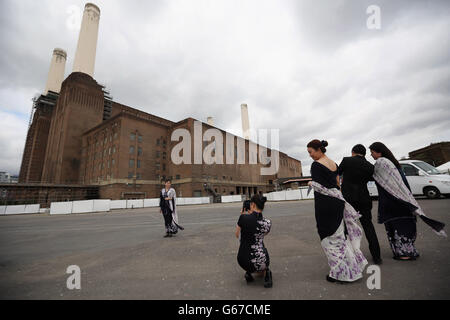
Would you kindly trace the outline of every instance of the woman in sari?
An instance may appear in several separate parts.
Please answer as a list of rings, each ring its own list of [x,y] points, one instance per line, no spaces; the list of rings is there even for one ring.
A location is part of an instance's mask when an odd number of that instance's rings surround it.
[[[379,202],[378,207],[378,223],[384,223],[394,260],[414,260],[420,256],[415,246],[417,215],[436,232],[440,235],[446,236],[444,229],[445,224],[426,217],[419,205],[412,195],[410,186],[403,172],[399,163],[389,149],[382,142],[375,142],[369,147],[372,156],[376,161],[374,169],[374,178],[378,191]]]
[[[362,235],[362,231],[357,222],[360,216],[350,204],[346,202],[340,190],[338,175],[338,168],[335,162],[328,158],[325,154],[328,143],[325,141],[314,140],[307,144],[308,153],[314,161],[311,167],[311,171],[312,181],[310,185],[314,190],[315,215],[317,227],[322,247],[328,260],[330,271],[326,278],[327,281],[340,283],[353,282],[361,278],[365,266],[368,262],[360,250],[360,244]]]
[[[166,235],[163,237],[171,237],[179,231],[177,229],[184,230],[184,228],[178,224],[178,219],[176,207],[176,194],[175,189],[171,187],[171,182],[169,178],[165,182],[165,188],[162,189],[160,193],[160,201],[159,205],[160,207],[160,211],[163,215],[165,224],[166,231]]]

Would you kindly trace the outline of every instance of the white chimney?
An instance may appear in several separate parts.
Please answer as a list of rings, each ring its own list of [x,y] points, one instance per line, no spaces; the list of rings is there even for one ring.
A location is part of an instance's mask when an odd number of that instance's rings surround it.
[[[44,95],[48,95],[48,91],[52,91],[58,93],[60,92],[62,82],[63,82],[64,78],[66,59],[67,61],[67,55],[65,51],[56,47],[53,51],[48,77],[44,93]]]
[[[207,123],[212,126],[214,126],[214,122],[213,117],[207,117]]]
[[[94,73],[95,62],[98,33],[100,13],[100,9],[94,4],[88,2],[85,6],[79,36],[73,67],[73,72],[83,72],[93,77]]]
[[[242,127],[243,135],[244,139],[249,139],[250,131],[249,121],[248,110],[247,104],[241,104],[241,113]]]

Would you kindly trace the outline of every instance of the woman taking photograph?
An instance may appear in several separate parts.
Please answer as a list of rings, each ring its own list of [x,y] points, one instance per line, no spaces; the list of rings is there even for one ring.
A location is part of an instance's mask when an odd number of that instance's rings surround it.
[[[346,202],[343,197],[339,187],[338,168],[335,162],[330,159],[325,155],[327,143],[326,141],[312,140],[307,146],[308,153],[314,161],[311,166],[311,171],[312,181],[310,184],[314,190],[315,217],[318,231],[322,247],[328,259],[328,263],[331,270],[326,277],[326,281],[343,283],[356,281],[361,278],[365,266],[368,262],[360,250],[360,243],[362,234],[361,228],[356,224],[360,216],[351,205]]]
[[[254,281],[252,273],[258,273],[264,276],[264,287],[268,288],[272,287],[272,273],[269,269],[269,265],[270,261],[268,252],[264,245],[263,240],[264,236],[269,233],[272,224],[270,220],[263,218],[262,212],[267,198],[255,193],[250,200],[250,209],[247,214],[241,211],[241,215],[237,223],[236,234],[237,239],[240,235],[240,245],[237,258],[239,265],[246,271],[245,276],[247,283]]]
[[[372,156],[376,161],[374,169],[374,178],[378,191],[379,204],[378,205],[378,223],[384,223],[390,245],[393,252],[393,258],[397,260],[415,260],[419,255],[415,247],[417,215],[437,233],[445,237],[444,224],[426,217],[411,192],[411,189],[399,163],[389,149],[382,142],[375,142],[369,147]]]

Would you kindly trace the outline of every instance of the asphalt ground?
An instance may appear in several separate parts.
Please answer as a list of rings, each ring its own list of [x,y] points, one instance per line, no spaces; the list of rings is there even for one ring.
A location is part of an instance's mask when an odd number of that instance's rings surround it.
[[[381,266],[381,289],[369,289],[366,282],[371,274],[365,273],[363,279],[351,284],[333,284],[324,280],[329,270],[315,225],[313,200],[266,203],[265,216],[273,221],[272,230],[264,241],[270,255],[274,286],[269,289],[264,288],[262,277],[247,285],[236,259],[239,243],[234,234],[241,204],[215,204],[178,207],[179,222],[186,228],[172,238],[163,238],[164,230],[163,218],[158,208],[115,210],[109,213],[77,214],[62,216],[38,215],[0,216],[0,299],[242,299],[450,299],[450,239],[439,237],[419,219],[416,245],[421,255],[417,261],[394,261],[383,225],[376,224],[377,202],[374,200],[373,219],[380,243],[384,262]],[[418,200],[427,215],[450,225],[450,199]],[[69,276],[66,272],[69,265],[78,265],[81,271],[81,289],[69,290],[65,284]],[[362,250],[371,265],[371,258],[365,237],[362,242]]]

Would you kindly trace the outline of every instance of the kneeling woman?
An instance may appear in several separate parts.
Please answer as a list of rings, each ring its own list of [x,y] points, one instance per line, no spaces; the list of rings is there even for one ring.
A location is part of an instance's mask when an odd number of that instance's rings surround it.
[[[360,243],[362,235],[362,231],[357,222],[360,216],[350,204],[345,201],[339,188],[338,170],[336,164],[325,155],[327,143],[326,141],[313,140],[307,145],[307,149],[311,157],[314,161],[311,166],[312,186],[314,190],[314,194],[315,214],[317,227],[321,242],[322,247],[327,257],[330,271],[325,280],[332,282],[352,282],[362,278],[362,274],[365,266],[368,262],[360,250]]]
[[[272,287],[272,274],[269,268],[269,255],[267,250],[264,245],[263,240],[264,236],[269,232],[272,224],[270,220],[263,218],[262,212],[267,198],[257,194],[252,196],[250,206],[250,210],[248,214],[242,213],[237,223],[236,236],[237,237],[241,236],[240,245],[237,258],[239,265],[246,271],[245,276],[246,281],[249,282],[253,281],[252,273],[259,273],[264,275],[264,287],[268,288]]]

